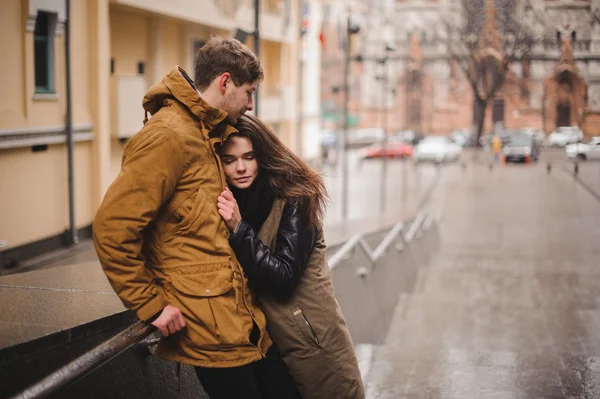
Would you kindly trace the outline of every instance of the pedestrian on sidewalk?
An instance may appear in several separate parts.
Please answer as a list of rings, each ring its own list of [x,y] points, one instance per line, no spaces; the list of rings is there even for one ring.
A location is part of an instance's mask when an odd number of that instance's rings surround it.
[[[143,101],[146,116],[145,125],[128,143],[124,151],[120,173],[109,188],[94,220],[93,239],[102,266],[112,286],[127,308],[134,310],[140,319],[149,322],[160,330],[163,335],[155,354],[165,359],[195,366],[197,376],[211,399],[241,398],[264,399],[297,398],[297,390],[266,330],[266,318],[250,289],[246,278],[228,242],[229,232],[217,209],[216,200],[226,186],[223,169],[214,147],[238,131],[233,126],[245,112],[253,109],[252,95],[263,76],[263,70],[256,56],[238,40],[213,37],[197,52],[195,84],[179,66],[150,88]]]
[[[502,150],[502,141],[497,134],[494,134],[493,139],[492,137],[491,145],[494,158],[494,163],[498,163],[500,159],[500,155]]]
[[[245,115],[241,117],[236,127],[240,133],[230,135],[219,152],[230,189],[223,192],[218,199],[219,212],[231,231],[230,242],[267,317],[267,327],[304,399],[364,399],[364,390],[352,341],[340,308],[335,296],[325,252],[326,248],[323,235],[322,224],[327,198],[325,186],[321,177],[307,166],[284,145],[278,139],[269,128],[254,116]]]

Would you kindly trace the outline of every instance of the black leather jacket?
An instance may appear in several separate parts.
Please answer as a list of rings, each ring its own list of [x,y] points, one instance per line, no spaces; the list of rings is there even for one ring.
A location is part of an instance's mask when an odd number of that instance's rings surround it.
[[[276,246],[274,250],[266,246],[258,239],[257,234],[248,223],[242,220],[235,233],[230,236],[230,244],[245,272],[251,285],[257,293],[271,295],[281,299],[289,298],[293,294],[312,253],[317,233],[316,227],[305,229],[305,218],[298,206],[293,204],[285,204],[277,236]]]

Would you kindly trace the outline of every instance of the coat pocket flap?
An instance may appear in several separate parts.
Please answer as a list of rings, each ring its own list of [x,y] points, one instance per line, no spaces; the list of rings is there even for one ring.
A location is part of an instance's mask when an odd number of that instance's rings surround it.
[[[225,268],[220,270],[190,274],[175,274],[171,276],[173,285],[177,290],[190,296],[205,297],[213,297],[223,295],[233,288],[233,271],[229,268]]]

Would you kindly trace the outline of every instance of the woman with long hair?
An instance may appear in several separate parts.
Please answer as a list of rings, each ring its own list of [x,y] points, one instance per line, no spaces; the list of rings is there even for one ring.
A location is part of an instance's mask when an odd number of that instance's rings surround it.
[[[364,399],[364,390],[351,338],[335,295],[325,255],[325,246],[322,227],[324,213],[328,198],[322,178],[295,155],[255,116],[242,116],[236,126],[239,132],[230,136],[219,151],[224,170],[230,189],[224,191],[218,199],[218,210],[231,231],[230,244],[242,266],[250,285],[257,295],[261,306],[267,317],[268,330],[296,384],[304,399]]]

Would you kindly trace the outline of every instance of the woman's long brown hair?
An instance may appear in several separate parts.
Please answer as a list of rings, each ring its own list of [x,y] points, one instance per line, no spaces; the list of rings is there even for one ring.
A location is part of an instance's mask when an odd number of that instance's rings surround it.
[[[274,194],[288,203],[298,202],[299,206],[308,216],[309,227],[313,226],[318,223],[322,223],[327,203],[329,199],[322,177],[308,166],[279,140],[269,127],[252,115],[244,115],[239,118],[236,126],[240,134],[250,138],[261,173],[267,173]]]

